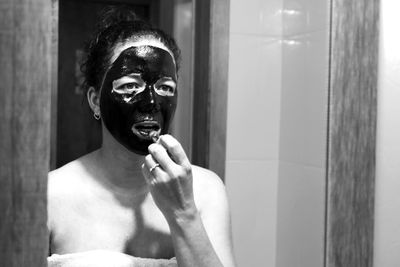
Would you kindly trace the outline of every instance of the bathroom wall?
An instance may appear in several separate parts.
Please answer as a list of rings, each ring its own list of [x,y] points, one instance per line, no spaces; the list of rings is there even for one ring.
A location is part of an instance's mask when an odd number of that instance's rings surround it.
[[[323,247],[325,156],[327,100],[327,9],[327,1],[251,0],[247,1],[231,0],[230,16],[230,51],[228,101],[226,183],[231,206],[234,244],[238,266],[293,266],[322,267]]]
[[[400,19],[398,12],[400,5],[399,1],[381,0],[380,51],[378,94],[377,152],[375,210],[374,263],[374,267],[395,267],[400,266],[400,218],[399,214],[400,208],[400,74],[400,36],[398,30],[398,25],[400,25]]]
[[[328,72],[328,0],[284,0],[282,15],[283,23],[282,54],[282,76],[280,122],[279,168],[277,224],[277,236],[276,267],[300,266],[309,267],[323,267],[325,188],[325,170],[327,126]]]
[[[238,266],[275,266],[276,240],[277,190],[278,180],[281,83],[282,45],[281,47],[282,21],[280,11],[282,7],[282,0],[251,0],[245,1],[231,0],[230,17],[230,47],[229,70],[226,169],[226,183],[232,212],[233,234],[235,250]]]

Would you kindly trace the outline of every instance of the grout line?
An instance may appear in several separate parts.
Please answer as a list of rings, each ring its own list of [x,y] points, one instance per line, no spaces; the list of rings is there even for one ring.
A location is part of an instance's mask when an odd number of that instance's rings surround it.
[[[268,38],[277,40],[281,39],[282,35],[276,34],[267,34],[251,33],[247,33],[231,31],[228,33],[231,35],[237,35],[250,36],[262,38]]]

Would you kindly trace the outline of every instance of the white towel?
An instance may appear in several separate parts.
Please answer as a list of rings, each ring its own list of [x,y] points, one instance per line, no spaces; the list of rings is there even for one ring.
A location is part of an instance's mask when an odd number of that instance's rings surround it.
[[[66,254],[60,255],[54,254],[48,258],[48,267],[177,267],[177,262],[175,258],[169,259],[160,259],[140,258],[127,255],[122,253],[105,250],[94,250],[94,251]]]

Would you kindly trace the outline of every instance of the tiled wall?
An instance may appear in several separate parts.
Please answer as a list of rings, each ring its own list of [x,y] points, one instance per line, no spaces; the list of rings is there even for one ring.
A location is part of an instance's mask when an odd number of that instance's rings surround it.
[[[238,266],[293,266],[318,267],[322,266],[325,158],[327,100],[327,1],[249,0],[250,1],[231,0],[229,84],[228,101],[226,183],[231,205],[234,243]]]
[[[400,266],[400,217],[399,213],[400,209],[400,97],[400,38],[398,27],[400,24],[400,18],[398,12],[400,5],[400,1],[381,0],[380,39],[380,53],[378,95],[377,146],[376,184],[375,207],[374,262],[374,267],[395,267]]]
[[[277,230],[277,252],[276,267],[300,266],[309,267],[318,267],[323,266],[325,186],[325,170],[327,127],[328,69],[328,0],[284,0],[283,13],[282,72],[280,131],[278,199]]]
[[[231,0],[230,19],[230,49],[228,103],[226,177],[226,181],[232,213],[235,252],[238,266],[275,266],[277,190],[278,175],[281,72],[281,60],[282,56],[281,41],[281,16],[279,12],[282,7],[282,0],[271,1],[255,0],[242,1],[238,0]]]

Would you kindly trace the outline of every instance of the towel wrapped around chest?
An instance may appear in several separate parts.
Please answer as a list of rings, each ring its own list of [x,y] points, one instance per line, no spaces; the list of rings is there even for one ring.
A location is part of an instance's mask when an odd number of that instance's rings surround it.
[[[143,258],[135,257],[125,254],[117,252],[105,250],[94,250],[91,251],[67,254],[60,255],[56,254],[51,255],[48,259],[48,267],[177,267],[177,262],[175,258],[169,259],[159,259]]]

